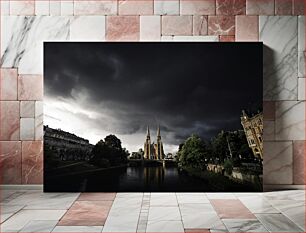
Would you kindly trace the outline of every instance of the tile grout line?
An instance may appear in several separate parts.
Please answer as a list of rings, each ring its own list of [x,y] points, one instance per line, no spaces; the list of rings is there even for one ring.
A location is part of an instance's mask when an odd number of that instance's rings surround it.
[[[143,193],[142,201],[139,215],[136,232],[146,232],[146,230],[148,222],[149,209],[150,205],[151,193]],[[146,210],[145,212],[142,210]]]

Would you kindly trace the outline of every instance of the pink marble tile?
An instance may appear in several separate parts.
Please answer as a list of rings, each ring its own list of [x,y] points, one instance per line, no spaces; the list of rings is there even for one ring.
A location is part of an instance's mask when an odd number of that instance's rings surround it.
[[[163,36],[168,35],[192,35],[192,16],[162,16],[162,34]]]
[[[220,35],[219,37],[219,41],[222,42],[235,42],[235,36]]]
[[[208,34],[211,35],[235,35],[235,16],[209,16],[208,19]]]
[[[81,193],[78,199],[78,201],[113,201],[115,198],[116,197],[116,193]]]
[[[216,10],[215,0],[181,0],[180,3],[180,14],[183,15],[214,15]]]
[[[36,101],[35,104],[35,140],[43,140],[43,101]]]
[[[119,15],[152,15],[153,13],[153,7],[154,5],[153,0],[119,0],[118,7],[119,5]]]
[[[43,96],[43,77],[40,75],[19,75],[18,78],[18,99],[21,100],[42,100]]]
[[[211,199],[210,201],[220,218],[225,219],[256,219],[255,215],[250,212],[247,208],[240,200],[234,199]]]
[[[19,102],[17,101],[0,101],[0,140],[4,141],[19,140],[20,124]]]
[[[297,185],[304,185],[305,183],[305,165],[306,167],[305,160],[305,145],[306,147],[305,141],[301,141],[303,140],[299,141],[293,141],[293,183]]]
[[[1,176],[0,183],[3,184],[21,184],[21,142],[19,141],[0,141],[0,169],[1,173],[0,178]]]
[[[43,142],[41,141],[23,141],[22,144],[22,183],[25,184],[42,184],[43,180]]]
[[[236,41],[258,41],[259,37],[259,17],[257,16],[236,16]]]
[[[35,101],[20,101],[20,117],[31,118],[35,117],[34,116],[35,110]]]
[[[139,40],[140,28],[140,23],[139,16],[108,16],[106,20],[106,40],[111,41],[137,41]]]
[[[95,226],[104,225],[105,222],[112,204],[112,201],[76,201],[63,217],[58,224],[58,225],[63,226],[74,226],[72,225],[79,226]]]
[[[116,15],[117,13],[118,3],[117,5],[117,0],[106,0],[100,1],[102,0],[92,1],[78,0],[74,0],[74,15]]]
[[[246,14],[249,15],[274,15],[274,0],[246,0]]]
[[[275,15],[292,15],[292,0],[275,0]]]
[[[34,15],[35,11],[35,0],[11,0],[10,3],[10,15]]]
[[[245,15],[246,13],[246,0],[216,0],[216,14],[219,15]]]
[[[263,112],[264,120],[275,120],[275,101],[263,101]]]
[[[208,17],[206,16],[194,15],[193,18],[193,35],[207,35],[208,33]]]
[[[0,100],[17,100],[17,69],[6,69],[4,68],[0,70]]]
[[[305,0],[293,0],[293,15],[305,15]]]

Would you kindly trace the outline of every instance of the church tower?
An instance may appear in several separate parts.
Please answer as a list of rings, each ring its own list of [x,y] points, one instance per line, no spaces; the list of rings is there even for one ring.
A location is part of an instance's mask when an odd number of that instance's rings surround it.
[[[146,139],[144,145],[144,158],[147,159],[152,159],[150,158],[151,156],[151,146],[150,133],[149,126],[147,126],[147,134]]]
[[[158,126],[157,133],[157,143],[155,145],[156,159],[160,160],[164,158],[163,144],[161,138],[160,130],[160,126]]]

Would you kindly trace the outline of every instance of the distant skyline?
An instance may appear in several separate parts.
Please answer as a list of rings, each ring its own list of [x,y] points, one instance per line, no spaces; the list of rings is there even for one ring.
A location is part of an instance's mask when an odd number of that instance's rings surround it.
[[[262,97],[262,48],[260,43],[175,43],[151,43],[67,42],[46,42],[44,48],[44,80],[45,90],[44,111],[45,115],[44,124],[70,132],[87,139],[94,144],[109,134],[113,134],[120,138],[123,146],[132,152],[142,148],[145,140],[147,126],[150,127],[152,141],[156,141],[156,131],[159,124],[161,128],[161,134],[165,149],[165,153],[176,151],[181,143],[194,132],[207,140],[222,130],[232,130],[241,129],[240,120],[241,110],[254,111],[261,107]]]

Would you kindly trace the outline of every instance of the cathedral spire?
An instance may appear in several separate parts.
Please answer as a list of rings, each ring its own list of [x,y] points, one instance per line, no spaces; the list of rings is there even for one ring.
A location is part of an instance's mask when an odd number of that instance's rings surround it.
[[[158,125],[157,133],[157,137],[160,137],[160,125]]]
[[[147,137],[150,137],[150,133],[149,126],[147,126]]]

